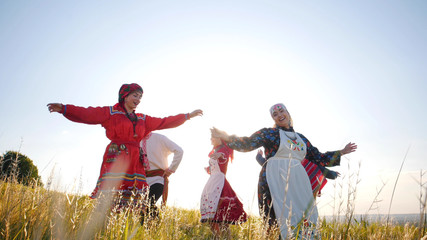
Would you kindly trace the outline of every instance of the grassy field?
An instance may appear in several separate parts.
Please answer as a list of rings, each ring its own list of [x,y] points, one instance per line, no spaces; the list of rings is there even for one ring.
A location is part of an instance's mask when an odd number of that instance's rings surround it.
[[[26,186],[16,183],[0,181],[0,239],[169,239],[214,239],[208,225],[199,223],[200,215],[199,210],[191,210],[173,207],[167,207],[160,212],[160,219],[141,226],[139,211],[126,210],[119,213],[110,212],[101,214],[96,208],[97,200],[93,200],[86,196],[69,195],[54,191],[50,191],[38,186]],[[318,225],[323,239],[427,239],[424,221],[416,224],[398,224],[387,221],[373,222],[353,218],[350,212],[345,213],[344,221],[327,221],[321,218]],[[249,220],[244,224],[231,227],[231,239],[278,239],[278,234],[276,230],[267,238],[265,227],[258,216],[250,216]]]

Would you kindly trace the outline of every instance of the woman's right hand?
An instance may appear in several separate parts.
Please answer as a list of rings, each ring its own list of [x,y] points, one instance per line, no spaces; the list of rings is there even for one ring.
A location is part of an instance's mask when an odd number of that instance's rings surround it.
[[[56,112],[61,113],[63,108],[63,104],[59,103],[49,103],[48,105],[47,103],[48,109],[52,114],[52,112]]]

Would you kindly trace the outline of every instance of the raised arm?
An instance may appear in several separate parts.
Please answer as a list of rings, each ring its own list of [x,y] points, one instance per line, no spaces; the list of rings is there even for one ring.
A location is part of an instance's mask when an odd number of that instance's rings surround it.
[[[305,141],[307,148],[307,152],[306,159],[315,163],[319,164],[323,166],[335,166],[340,165],[341,156],[355,151],[357,149],[357,145],[353,143],[350,143],[345,146],[342,150],[334,151],[329,151],[324,153],[320,152],[317,148],[313,146],[307,138],[301,134],[299,134],[304,141]]]
[[[228,135],[227,133],[216,128],[212,128],[211,130],[212,136],[220,138],[227,143],[228,146],[233,149],[242,152],[248,152],[254,150],[258,148],[266,145],[269,140],[269,139],[265,137],[265,133],[269,130],[265,128],[258,131],[253,134],[249,137],[239,137],[232,135]]]

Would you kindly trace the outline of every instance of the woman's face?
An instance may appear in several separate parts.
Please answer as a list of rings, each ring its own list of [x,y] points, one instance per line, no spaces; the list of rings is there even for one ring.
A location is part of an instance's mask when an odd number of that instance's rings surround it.
[[[218,146],[222,144],[220,138],[212,137],[211,138],[211,144],[214,146]]]
[[[135,91],[129,94],[129,95],[125,97],[124,101],[124,105],[127,111],[130,112],[134,111],[139,104],[142,97],[142,92],[138,91]]]
[[[274,121],[275,121],[276,125],[281,127],[290,128],[290,120],[291,122],[290,116],[287,110],[283,109],[284,108],[274,109],[272,116]]]

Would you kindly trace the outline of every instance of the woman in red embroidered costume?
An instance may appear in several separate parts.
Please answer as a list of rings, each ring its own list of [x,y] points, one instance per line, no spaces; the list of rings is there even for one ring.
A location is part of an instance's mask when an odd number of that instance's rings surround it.
[[[214,149],[209,154],[209,166],[206,170],[210,176],[203,190],[200,204],[201,218],[201,222],[209,222],[212,231],[216,237],[229,237],[230,233],[228,226],[230,224],[239,224],[245,222],[247,219],[247,215],[243,208],[243,205],[230,185],[225,176],[227,171],[228,161],[233,161],[233,150],[226,145],[219,138],[211,137],[211,141]]]
[[[161,129],[172,128],[179,126],[192,117],[200,116],[204,113],[199,109],[187,114],[180,114],[163,118],[157,118],[134,112],[140,102],[143,94],[142,88],[136,83],[131,84],[123,84],[119,91],[118,103],[113,106],[97,107],[91,107],[85,108],[72,105],[64,105],[60,103],[50,103],[47,105],[50,112],[57,112],[62,114],[68,119],[75,122],[89,124],[101,124],[106,130],[106,137],[111,140],[106,149],[104,155],[97,184],[90,198],[97,198],[101,193],[112,194],[114,195],[118,193],[122,195],[120,206],[129,204],[128,200],[132,196],[138,196],[145,193],[147,187],[145,171],[145,167],[147,163],[143,153],[140,148],[139,143],[144,137],[152,131]]]

